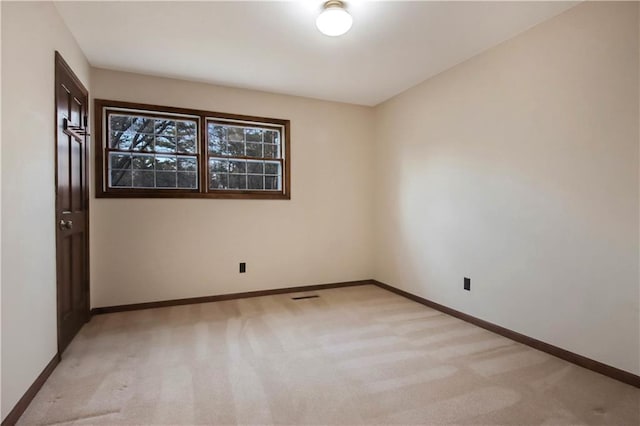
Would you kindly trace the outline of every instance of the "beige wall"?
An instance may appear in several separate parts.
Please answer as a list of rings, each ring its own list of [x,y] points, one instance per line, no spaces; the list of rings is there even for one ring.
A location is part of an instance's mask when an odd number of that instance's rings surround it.
[[[54,51],[58,49],[86,86],[89,82],[89,65],[61,19],[52,3],[16,3],[3,1],[1,5],[2,23],[2,247],[2,339],[1,413],[3,419],[57,352],[54,193]]]
[[[96,307],[345,281],[372,278],[372,189],[373,110],[369,108],[133,74],[94,69],[92,73],[92,96],[98,98],[194,108],[231,113],[291,119],[292,200],[140,199],[92,199],[91,226],[92,307]],[[247,274],[238,274],[238,264],[247,261]]]
[[[636,374],[640,373],[639,340],[638,137],[638,3],[584,3],[380,105],[377,109],[376,184],[376,279],[464,312]],[[462,291],[464,276],[472,278],[472,292]]]

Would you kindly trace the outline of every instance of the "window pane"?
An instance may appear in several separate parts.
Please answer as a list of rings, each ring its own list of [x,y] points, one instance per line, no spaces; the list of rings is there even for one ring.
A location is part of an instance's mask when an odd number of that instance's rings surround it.
[[[227,151],[226,155],[233,156],[245,156],[245,146],[244,142],[229,142],[227,146]]]
[[[133,140],[137,133],[132,130],[128,130],[124,131],[110,131],[109,146],[111,148],[126,150],[130,150],[132,145]]]
[[[156,170],[161,171],[176,171],[177,161],[176,157],[162,156],[158,155],[155,162]]]
[[[221,141],[212,141],[210,140],[208,147],[209,151],[212,155],[223,156],[229,155],[228,154],[228,149],[227,142],[223,140]]]
[[[229,180],[228,173],[230,165],[228,160],[209,159],[209,189],[217,190],[224,189],[228,189],[228,184]]]
[[[278,144],[280,143],[279,134],[281,132],[270,130],[265,130],[264,135],[264,143],[273,144]]]
[[[253,157],[263,157],[262,144],[254,143],[247,143],[246,146],[246,156]]]
[[[197,171],[197,159],[194,157],[178,157],[177,163],[177,167],[179,171]]]
[[[247,176],[245,175],[229,175],[229,189],[246,189],[247,187]]]
[[[197,133],[197,129],[196,122],[192,121],[177,121],[177,135],[179,139],[195,139]]]
[[[280,169],[281,166],[279,162],[266,162],[265,165],[265,174],[281,174]]]
[[[228,173],[229,169],[229,161],[225,160],[216,160],[213,159],[209,160],[209,168],[210,174],[213,173]]]
[[[280,181],[279,177],[275,176],[265,176],[265,190],[280,190]]]
[[[153,188],[155,185],[155,173],[152,171],[141,171],[137,170],[133,172],[133,187],[140,188]]]
[[[248,189],[253,190],[260,190],[264,189],[264,181],[263,183],[264,177],[261,175],[249,175],[248,178]]]
[[[195,138],[191,139],[192,140],[182,138],[178,138],[177,147],[177,152],[180,153],[196,153],[197,151],[197,147]]]
[[[279,158],[279,146],[277,145],[269,144],[265,144],[264,147],[264,157],[267,158]]]
[[[229,170],[230,173],[241,174],[246,174],[246,161],[230,161],[229,164],[230,167]]]
[[[243,128],[239,127],[228,127],[227,132],[227,138],[229,142],[244,142],[244,133]]]
[[[225,127],[216,125],[213,123],[208,123],[208,148],[210,153],[217,155],[225,155],[227,148],[227,130]]]
[[[155,142],[155,152],[176,152],[176,138],[167,136],[157,136]]]
[[[264,174],[264,163],[262,162],[252,161],[248,161],[247,164],[247,173],[252,174]]]
[[[153,151],[154,147],[154,139],[153,135],[149,135],[137,133],[132,137],[130,141],[125,141],[124,145],[120,144],[118,149],[124,149],[138,151]]]
[[[131,154],[115,154],[111,153],[110,156],[110,169],[131,169]]]
[[[110,187],[131,187],[132,183],[132,172],[129,170],[112,170],[110,173]]]
[[[253,142],[262,143],[263,139],[263,132],[261,129],[251,128],[246,128],[245,131],[245,140],[248,142]]]
[[[132,129],[139,133],[154,134],[154,120],[149,118],[143,117],[132,117]]]
[[[176,136],[176,122],[172,120],[164,119],[155,119],[155,135],[172,136]]]
[[[179,188],[197,188],[197,176],[195,172],[177,172],[177,182]]]
[[[177,177],[177,172],[172,172],[158,171],[156,174],[156,187],[161,188],[171,188],[176,187]]]
[[[124,131],[130,128],[132,124],[132,118],[127,115],[118,115],[114,114],[109,116],[109,126],[110,130],[115,131]]]
[[[133,155],[133,168],[143,170],[154,170],[154,155]]]
[[[210,178],[209,189],[216,190],[224,189],[228,189],[228,183],[229,175],[222,173],[211,173]]]

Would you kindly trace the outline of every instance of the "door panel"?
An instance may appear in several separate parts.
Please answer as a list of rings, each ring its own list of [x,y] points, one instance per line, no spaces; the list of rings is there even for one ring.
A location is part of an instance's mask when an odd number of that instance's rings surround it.
[[[74,306],[84,306],[84,290],[82,287],[84,283],[84,264],[80,262],[74,261],[77,259],[81,259],[84,255],[84,239],[82,234],[76,234],[70,238],[71,242],[71,271],[72,277],[71,281],[74,286],[72,290],[72,294],[74,298],[72,302]]]
[[[59,256],[61,257],[61,261],[59,263],[59,274],[64,277],[69,277],[71,269],[71,259],[70,255],[71,251],[71,240],[67,238],[63,238],[61,243],[62,245]],[[66,318],[70,314],[72,309],[71,292],[69,286],[62,286],[59,298],[59,304],[60,314],[62,318]]]
[[[82,192],[83,178],[82,180],[83,170],[83,165],[82,156],[84,147],[75,140],[71,140],[71,166],[70,171],[71,193],[70,208],[69,210],[73,212],[82,211],[83,201]]]
[[[85,126],[88,121],[85,117],[88,115],[88,93],[58,53],[56,52],[55,72],[56,84],[56,182],[56,215],[58,326],[58,342],[59,354],[64,350],[83,325],[89,319],[88,202],[87,186],[88,172],[86,165],[88,156],[88,143]]]

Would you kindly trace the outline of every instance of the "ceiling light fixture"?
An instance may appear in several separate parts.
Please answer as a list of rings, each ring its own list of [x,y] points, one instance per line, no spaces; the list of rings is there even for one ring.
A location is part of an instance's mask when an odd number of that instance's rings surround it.
[[[343,2],[339,0],[329,0],[324,4],[322,13],[318,17],[316,20],[316,25],[320,32],[329,36],[339,36],[346,33],[352,27],[353,20],[350,14],[345,10],[345,6]]]

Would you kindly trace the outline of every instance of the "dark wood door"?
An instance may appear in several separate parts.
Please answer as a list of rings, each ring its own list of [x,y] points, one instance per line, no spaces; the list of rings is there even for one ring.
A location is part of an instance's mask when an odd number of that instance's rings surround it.
[[[56,52],[55,62],[56,132],[56,203],[57,289],[58,329],[58,349],[61,354],[89,317],[88,204],[88,147],[86,130],[88,123],[88,93],[79,80],[60,55]]]

